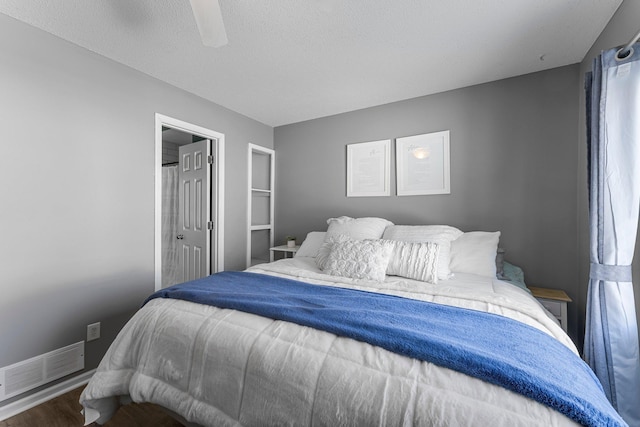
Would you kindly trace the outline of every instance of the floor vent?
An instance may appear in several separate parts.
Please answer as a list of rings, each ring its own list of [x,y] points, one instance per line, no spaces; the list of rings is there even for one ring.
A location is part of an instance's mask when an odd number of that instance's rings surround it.
[[[0,401],[10,398],[74,372],[84,369],[84,341],[76,343],[32,358],[0,369]]]

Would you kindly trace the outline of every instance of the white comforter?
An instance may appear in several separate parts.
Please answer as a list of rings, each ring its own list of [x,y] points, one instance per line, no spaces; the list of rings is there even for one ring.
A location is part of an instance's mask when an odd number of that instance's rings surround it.
[[[477,425],[484,426],[576,425],[562,414],[523,396],[458,372],[395,354],[372,345],[294,324],[265,318],[256,315],[177,300],[155,299],[143,307],[123,329],[108,351],[81,397],[88,423],[96,419],[100,423],[107,421],[123,401],[153,402],[171,410],[191,422],[205,426],[321,425],[385,426],[400,425],[449,426]],[[577,354],[575,346],[549,313],[525,291],[509,283],[473,275],[457,274],[455,278],[435,285],[389,276],[384,283],[338,278],[322,274],[310,258],[297,257],[254,267],[250,271],[299,279],[306,282],[374,291],[500,314],[533,326],[557,338]]]

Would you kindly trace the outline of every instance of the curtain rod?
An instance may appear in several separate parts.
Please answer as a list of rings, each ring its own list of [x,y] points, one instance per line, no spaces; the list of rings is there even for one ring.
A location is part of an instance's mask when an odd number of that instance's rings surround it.
[[[616,57],[619,59],[624,59],[632,53],[632,48],[631,48],[634,43],[640,39],[640,30],[626,45],[617,52]]]

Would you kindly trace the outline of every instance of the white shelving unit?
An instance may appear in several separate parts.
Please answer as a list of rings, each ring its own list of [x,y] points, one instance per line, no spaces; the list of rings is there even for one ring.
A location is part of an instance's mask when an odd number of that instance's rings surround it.
[[[275,151],[255,144],[248,144],[248,193],[247,216],[247,256],[246,261],[247,267],[270,261],[270,249],[273,245],[274,239],[274,187]]]

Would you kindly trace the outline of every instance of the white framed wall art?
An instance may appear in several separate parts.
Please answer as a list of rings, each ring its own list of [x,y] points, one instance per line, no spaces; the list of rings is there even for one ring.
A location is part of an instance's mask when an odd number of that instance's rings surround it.
[[[347,197],[390,196],[390,152],[391,140],[381,140],[368,142],[351,144],[347,145]]]
[[[402,196],[450,194],[450,131],[444,131],[399,138],[396,139],[396,153],[397,195]]]

